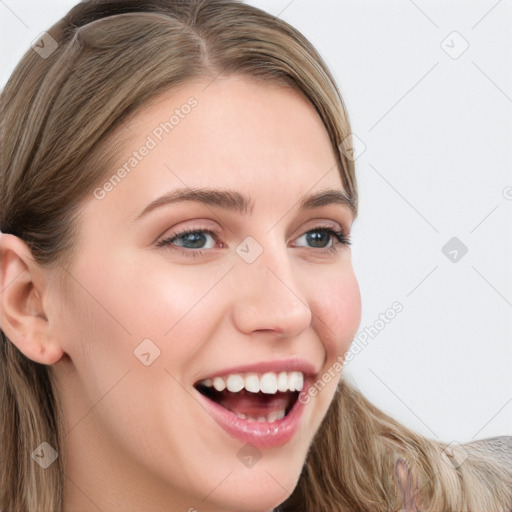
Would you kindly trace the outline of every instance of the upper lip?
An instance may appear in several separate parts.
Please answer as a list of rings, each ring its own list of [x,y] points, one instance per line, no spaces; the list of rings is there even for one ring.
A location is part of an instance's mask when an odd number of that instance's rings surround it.
[[[320,371],[315,368],[314,364],[307,360],[295,357],[291,358],[265,361],[254,363],[250,363],[217,370],[211,372],[206,376],[200,379],[198,382],[209,378],[222,377],[232,374],[251,373],[258,373],[273,372],[277,373],[285,371],[289,372],[296,371],[302,372],[305,377],[315,377]]]

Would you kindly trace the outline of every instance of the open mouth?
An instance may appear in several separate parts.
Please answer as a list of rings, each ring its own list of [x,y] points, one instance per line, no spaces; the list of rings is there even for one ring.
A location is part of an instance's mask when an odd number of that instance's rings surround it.
[[[216,377],[212,379],[205,379],[196,383],[194,387],[207,398],[241,418],[249,421],[264,422],[273,422],[281,420],[290,412],[297,401],[304,384],[304,375],[300,372],[284,372],[278,373],[268,372],[261,375],[253,373],[247,374],[234,374],[223,377]]]

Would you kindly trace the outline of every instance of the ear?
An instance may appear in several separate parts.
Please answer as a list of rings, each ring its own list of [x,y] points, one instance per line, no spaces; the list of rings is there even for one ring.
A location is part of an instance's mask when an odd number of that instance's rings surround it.
[[[10,234],[0,233],[0,323],[1,329],[10,341],[28,358],[38,363],[49,365],[55,363],[61,359],[64,353],[57,340],[52,339],[46,301],[48,290],[46,286],[47,276],[44,269],[33,259],[30,249],[22,239]]]

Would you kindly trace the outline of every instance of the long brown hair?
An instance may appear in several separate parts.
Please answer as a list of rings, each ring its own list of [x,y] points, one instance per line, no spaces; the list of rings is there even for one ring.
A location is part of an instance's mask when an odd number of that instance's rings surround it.
[[[333,78],[319,54],[302,34],[285,22],[258,9],[234,0],[93,0],[80,3],[50,29],[39,46],[26,52],[1,94],[1,175],[0,230],[24,239],[39,265],[63,265],[74,257],[77,220],[81,205],[103,179],[115,155],[115,129],[151,99],[194,78],[212,79],[239,73],[267,83],[281,83],[295,88],[311,102],[321,118],[332,143],[344,187],[357,210],[357,193],[353,160],[346,155],[350,132],[348,115]],[[475,453],[461,466],[450,466],[442,456],[445,445],[415,434],[373,406],[350,384],[342,378],[333,401],[311,447],[295,491],[279,509],[292,512],[367,511],[396,510],[403,505],[402,479],[397,478],[397,461],[403,461],[409,469],[423,510],[450,512],[498,512],[510,509],[509,474],[500,466]],[[44,440],[58,450],[63,433],[57,391],[52,380],[52,368],[29,360],[0,332],[0,450],[0,509],[4,512],[61,512],[65,471],[61,456],[45,471],[33,462],[30,454]]]

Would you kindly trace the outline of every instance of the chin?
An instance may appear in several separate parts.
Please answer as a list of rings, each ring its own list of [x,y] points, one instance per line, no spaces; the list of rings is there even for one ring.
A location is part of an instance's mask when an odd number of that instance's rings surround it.
[[[270,512],[286,500],[290,495],[293,490],[294,485],[290,488],[287,482],[281,483],[278,479],[267,473],[254,474],[250,471],[245,478],[240,477],[235,479],[232,474],[213,492],[208,502],[215,507],[215,512],[237,512],[241,511],[246,512]],[[189,512],[201,512],[201,507],[199,504],[196,511],[193,509]],[[223,491],[220,487],[224,487]]]

